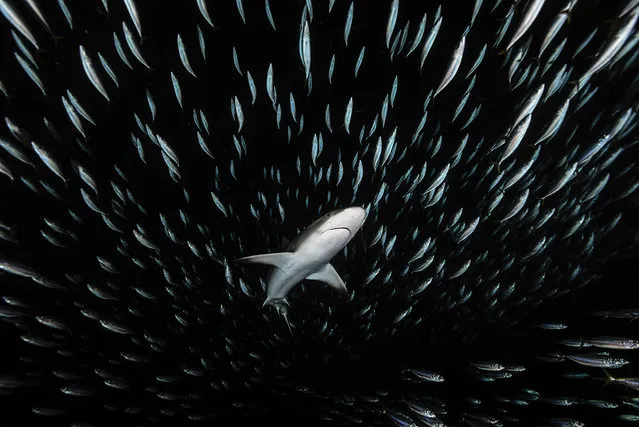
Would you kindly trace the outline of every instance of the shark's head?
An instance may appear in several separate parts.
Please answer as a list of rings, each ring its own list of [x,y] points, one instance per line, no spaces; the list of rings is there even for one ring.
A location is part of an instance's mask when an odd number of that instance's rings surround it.
[[[340,209],[329,212],[320,220],[316,232],[329,244],[340,248],[346,245],[363,225],[367,216],[366,210],[361,207],[347,207],[349,208]]]

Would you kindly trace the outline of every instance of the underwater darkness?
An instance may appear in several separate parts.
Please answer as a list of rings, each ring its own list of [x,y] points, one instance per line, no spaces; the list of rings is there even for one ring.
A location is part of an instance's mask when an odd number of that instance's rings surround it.
[[[639,377],[639,291],[639,115],[639,8],[634,1],[400,1],[395,25],[388,32],[393,0],[201,0],[179,1],[119,0],[0,0],[0,399],[0,426],[47,425],[257,425],[598,426],[639,425],[639,391],[618,379]],[[349,288],[346,296],[319,282],[305,281],[288,293],[290,330],[273,307],[265,307],[267,266],[234,264],[236,258],[282,250],[282,239],[292,239],[326,212],[351,206],[364,206],[369,214],[362,228],[331,263]],[[566,358],[574,355],[629,362],[605,370],[616,379],[606,383],[606,371]],[[637,344],[630,350],[595,345],[596,337],[623,337]],[[508,47],[531,8],[542,5],[530,26]],[[302,36],[306,22],[310,37],[310,65],[303,57]],[[539,55],[550,28],[562,16],[566,20]],[[416,370],[440,374],[445,382],[417,378]],[[459,70],[449,64],[464,36]],[[474,361],[500,364],[491,370],[470,366]],[[540,329],[542,323],[567,324],[562,330]],[[558,113],[568,99],[566,114],[558,123]],[[414,405],[429,409],[431,417],[418,413]]]

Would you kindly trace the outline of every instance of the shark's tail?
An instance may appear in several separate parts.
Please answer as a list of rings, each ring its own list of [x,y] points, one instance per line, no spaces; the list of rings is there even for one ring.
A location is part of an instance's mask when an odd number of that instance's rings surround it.
[[[293,335],[293,331],[290,324],[286,314],[283,314],[282,317],[283,317],[291,335]]]
[[[267,298],[264,302],[262,308],[264,308],[268,306],[268,305],[272,305],[277,308],[281,305],[285,305],[289,307],[291,306],[285,298],[277,298],[267,297]]]
[[[279,315],[284,318],[286,324],[292,336],[293,335],[293,331],[287,316],[288,312],[288,307],[290,307],[288,301],[284,298],[267,298],[263,304],[263,308],[269,305],[273,305],[276,309]]]

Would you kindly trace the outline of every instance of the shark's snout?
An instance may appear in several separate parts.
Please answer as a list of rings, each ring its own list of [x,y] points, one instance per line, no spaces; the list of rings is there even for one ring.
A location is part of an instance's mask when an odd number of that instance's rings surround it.
[[[365,209],[358,206],[353,207],[345,208],[343,213],[347,218],[347,227],[351,233],[351,234],[355,234],[363,225],[367,217],[367,213]]]

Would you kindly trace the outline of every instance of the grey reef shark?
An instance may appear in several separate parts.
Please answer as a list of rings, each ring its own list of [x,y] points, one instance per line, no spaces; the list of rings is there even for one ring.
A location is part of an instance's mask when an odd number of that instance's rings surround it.
[[[249,263],[269,265],[273,267],[267,279],[267,297],[263,304],[263,308],[271,304],[285,320],[290,330],[290,324],[287,317],[287,305],[286,296],[295,286],[305,279],[323,282],[342,293],[346,293],[347,289],[345,283],[330,263],[331,259],[350,241],[363,225],[367,216],[366,210],[361,207],[349,207],[329,212],[315,221],[285,247],[284,252],[263,254],[244,257],[234,260],[240,263]]]

